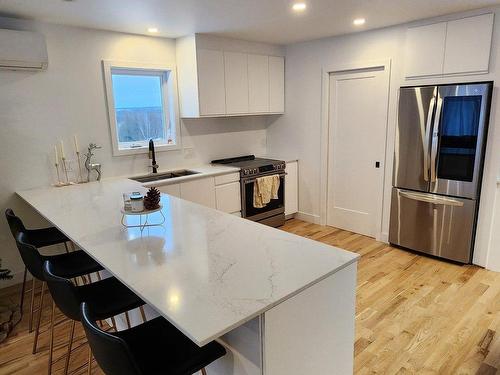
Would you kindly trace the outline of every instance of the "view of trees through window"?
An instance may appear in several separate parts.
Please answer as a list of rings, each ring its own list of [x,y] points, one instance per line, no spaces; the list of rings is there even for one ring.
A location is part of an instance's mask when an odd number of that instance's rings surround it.
[[[118,139],[119,143],[142,142],[150,140],[148,139],[162,140],[167,143],[168,128],[168,124],[165,124],[165,119],[162,95],[162,76],[159,74],[137,74],[123,73],[120,71],[112,71],[113,92],[115,107],[115,115]]]

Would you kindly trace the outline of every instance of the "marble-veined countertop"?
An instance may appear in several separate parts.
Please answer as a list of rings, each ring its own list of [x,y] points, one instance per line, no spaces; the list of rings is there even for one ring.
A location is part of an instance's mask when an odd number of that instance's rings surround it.
[[[139,229],[125,228],[120,223],[123,192],[146,190],[139,183],[122,178],[110,178],[102,181],[59,188],[52,187],[18,192],[17,194],[85,251],[196,343],[201,346],[248,321],[357,260],[358,255],[273,228],[167,195],[162,196],[163,210],[166,220],[163,226],[146,228],[142,233]],[[158,213],[149,220],[158,219]]]

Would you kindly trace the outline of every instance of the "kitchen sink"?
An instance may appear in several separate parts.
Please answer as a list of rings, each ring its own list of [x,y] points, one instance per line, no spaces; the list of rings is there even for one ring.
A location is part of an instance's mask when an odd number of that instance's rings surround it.
[[[197,174],[200,173],[195,171],[183,169],[184,170],[179,170],[168,172],[163,173],[151,174],[143,176],[133,177],[129,179],[143,183],[158,181],[167,179],[171,179],[186,176]]]

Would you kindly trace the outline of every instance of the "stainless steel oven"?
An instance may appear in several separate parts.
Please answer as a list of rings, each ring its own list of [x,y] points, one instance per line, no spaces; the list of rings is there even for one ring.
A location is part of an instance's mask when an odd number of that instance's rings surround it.
[[[241,199],[242,217],[254,221],[271,226],[276,227],[283,225],[285,221],[285,210],[284,206],[285,198],[285,173],[286,163],[281,160],[262,158],[257,158],[253,155],[215,160],[212,161],[213,164],[222,164],[240,168]],[[253,201],[254,189],[254,185],[257,178],[272,175],[279,175],[280,179],[280,185],[278,191],[278,199],[272,199],[265,207],[259,208],[254,207]]]
[[[242,215],[244,217],[250,220],[257,221],[274,227],[283,225],[285,220],[284,215],[285,178],[286,173],[284,171],[278,174],[280,178],[280,185],[278,191],[278,199],[272,199],[264,208],[255,208],[253,203],[254,189],[254,185],[257,178],[269,175],[273,175],[277,173],[273,171],[255,176],[243,178],[241,180]]]

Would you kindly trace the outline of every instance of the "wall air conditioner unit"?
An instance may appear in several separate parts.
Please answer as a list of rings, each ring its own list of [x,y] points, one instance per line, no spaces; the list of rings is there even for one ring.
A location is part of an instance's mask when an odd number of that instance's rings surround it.
[[[47,49],[44,36],[35,32],[0,29],[0,69],[17,70],[30,70],[37,71],[46,69],[48,65],[48,60]]]

